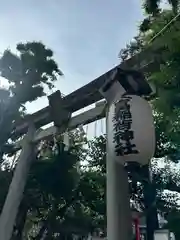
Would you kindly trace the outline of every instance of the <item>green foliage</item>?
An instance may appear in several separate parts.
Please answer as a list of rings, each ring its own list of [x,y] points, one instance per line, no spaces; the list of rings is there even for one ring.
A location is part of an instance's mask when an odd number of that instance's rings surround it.
[[[180,48],[180,44],[179,37],[180,37],[178,29],[179,29],[179,21],[177,21],[163,36],[158,39],[154,42],[152,54],[156,56],[159,60],[161,65],[160,66],[160,71],[155,72],[151,75],[149,80],[153,82],[157,86],[159,98],[154,102],[154,106],[156,107],[165,114],[176,118],[179,113],[177,108],[179,107],[179,75],[180,77],[179,66],[180,60],[179,56]],[[161,28],[162,22],[157,22],[157,27]],[[162,41],[163,38],[163,43]]]
[[[169,212],[166,216],[166,217],[168,221],[167,225],[164,227],[167,227],[171,231],[175,233],[175,237],[177,240],[180,239],[180,230],[179,226],[180,218],[180,214],[179,210],[175,209],[173,209],[173,210]]]
[[[157,136],[158,141],[157,142],[156,157],[164,158],[160,164],[160,160],[161,159],[157,158],[152,161],[153,187],[155,187],[157,193],[156,202],[157,208],[159,213],[163,215],[168,221],[168,228],[174,232],[178,237],[179,231],[175,224],[174,226],[172,221],[178,220],[180,216],[178,211],[179,207],[180,179],[179,171],[176,167],[176,164],[172,165],[172,162],[171,162],[173,150],[169,138],[167,133],[167,137],[163,136],[166,132],[165,123],[161,117],[159,119],[157,114],[155,123],[156,131],[159,135],[162,132],[162,136]],[[105,181],[106,181],[105,168],[106,140],[103,135],[99,137],[95,139],[91,142],[90,142],[89,146],[93,146],[93,150],[89,149],[90,155],[89,161],[89,165],[90,169],[87,175],[88,179],[84,183],[85,185],[88,181],[88,185],[92,187],[93,191],[91,192],[89,188],[85,186],[84,196],[88,196],[87,201],[90,200],[92,209],[98,208],[96,210],[104,219],[104,223],[105,225],[106,209],[106,205],[105,194],[102,198],[99,192],[106,192]],[[141,210],[145,212],[145,206],[143,190],[143,182],[148,180],[144,176],[143,172],[139,171],[139,169],[134,166],[129,172],[129,183],[131,196],[131,200],[141,208]],[[173,214],[174,210],[176,212],[175,219],[173,218]],[[104,160],[101,160],[103,156]],[[173,158],[174,161],[174,155]]]
[[[180,146],[180,129],[179,118],[180,114],[179,93],[179,80],[180,74],[179,70],[180,60],[180,36],[179,34],[180,18],[177,18],[163,33],[156,37],[154,41],[149,41],[166,26],[174,17],[174,12],[167,10],[153,16],[150,15],[145,19],[141,25],[139,34],[134,40],[134,44],[130,43],[126,48],[121,51],[120,55],[121,59],[126,59],[146,49],[149,49],[147,58],[153,59],[161,67],[155,69],[154,72],[148,75],[148,80],[154,84],[157,90],[157,96],[150,102],[153,108],[156,131],[156,152],[155,154],[156,160],[153,161],[153,185],[155,186],[157,193],[157,205],[158,211],[165,215],[165,216],[168,221],[167,227],[174,232],[179,239],[179,230],[175,224],[179,224],[179,202],[180,184],[179,168],[178,166],[180,158],[179,152]],[[148,13],[152,13],[152,9],[157,7],[157,1],[151,3],[155,4],[149,11]],[[142,193],[141,189],[138,185],[138,196],[141,197]],[[174,10],[177,6],[178,1],[174,1]],[[164,159],[163,165],[160,157]],[[136,49],[134,49],[134,45],[137,45]]]
[[[54,155],[49,159],[43,160],[39,159],[36,163],[35,161],[32,172],[32,180],[38,182],[38,183],[40,190],[52,195],[55,198],[60,198],[62,197],[67,198],[69,195],[69,191],[72,191],[75,187],[77,183],[78,177],[77,169],[75,167],[78,161],[78,157],[70,152],[63,151],[59,153]]]
[[[46,229],[49,232],[47,233],[52,235],[60,230],[65,223],[68,217],[69,208],[72,208],[74,202],[79,193],[77,189],[80,176],[78,172],[76,167],[75,167],[79,160],[78,156],[72,153],[71,154],[71,149],[67,152],[63,150],[63,146],[61,143],[57,143],[58,147],[58,151],[52,150],[55,148],[51,143],[51,149],[52,153],[48,158],[46,155],[44,159],[43,154],[37,158],[33,165],[29,176],[28,181],[22,202],[23,206],[26,206],[25,210],[29,220],[31,220],[31,225],[28,220],[29,227],[30,229],[26,231],[29,232],[31,228],[39,225],[40,224],[45,228],[42,235]],[[18,227],[18,221],[16,221],[15,232],[14,239],[18,239],[18,237],[25,227],[26,222],[19,221],[22,225]],[[22,210],[20,209],[17,219],[21,219],[22,217],[23,207]],[[49,144],[45,144],[45,145],[49,147]]]
[[[106,164],[105,166],[106,158],[106,136],[104,135],[100,135],[100,136],[91,141],[88,142],[88,150],[89,148],[88,155],[89,157],[88,166],[92,169],[100,174],[106,174]]]
[[[156,16],[157,15],[161,12],[161,3],[165,3],[163,1],[159,0],[144,0],[143,3],[143,7],[145,11],[147,14]],[[173,12],[176,13],[177,13],[177,12],[179,8],[179,2],[180,4],[179,0],[168,0],[167,3],[169,3],[172,8]]]
[[[169,159],[175,162],[178,162],[179,160],[180,153],[179,150],[180,141],[179,136],[179,126],[176,126],[176,127],[173,132],[172,129],[172,122],[170,122],[167,118],[166,119],[162,113],[158,113],[156,111],[154,115],[154,120],[156,135],[156,145],[155,158],[160,158],[164,157],[167,159]]]
[[[178,19],[162,34],[158,37],[149,45],[149,40],[153,37],[172,19],[173,15],[172,11],[166,10],[159,15],[151,19],[149,23],[149,30],[144,33],[140,32],[138,36],[134,38],[133,42],[127,45],[125,49],[121,50],[120,55],[121,59],[126,59],[147,48],[149,48],[148,56],[146,57],[153,59],[160,65],[160,69],[155,71],[148,76],[148,81],[152,82],[155,86],[157,90],[157,94],[156,98],[151,101],[153,109],[156,128],[157,143],[156,150],[156,157],[168,156],[175,159],[179,158],[179,132],[180,128],[179,121],[179,78],[180,74],[179,69],[180,60],[179,62],[180,43],[179,26],[180,20]],[[134,45],[137,47],[134,50]]]
[[[6,95],[6,97],[4,93],[2,96],[7,101],[3,100],[8,104],[3,104],[4,108],[0,113],[0,129],[1,133],[0,138],[0,158],[2,163],[2,158],[4,151],[4,146],[9,138],[13,138],[13,123],[17,122],[22,114],[25,110],[25,102],[31,102],[42,96],[46,95],[45,90],[45,86],[51,89],[54,87],[54,83],[62,73],[59,69],[57,64],[53,58],[53,54],[52,50],[48,49],[43,43],[39,42],[28,42],[26,43],[21,43],[17,45],[17,54],[12,53],[9,49],[5,51],[0,59],[0,75],[8,80],[9,84],[9,91]]]
[[[86,139],[76,132],[73,136],[72,140],[73,148],[66,152],[64,152],[59,140],[55,148],[53,141],[43,145],[48,152],[38,155],[31,170],[16,224],[19,234],[26,228],[26,234],[32,235],[31,229],[37,226],[36,239],[40,239],[45,231],[47,233],[45,239],[55,239],[55,233],[59,237],[70,237],[74,233],[85,234],[97,227],[106,227],[106,166],[105,162],[106,154],[106,136],[101,136],[87,142]],[[151,101],[153,109],[157,143],[156,148],[155,158],[152,163],[153,183],[157,192],[157,207],[159,212],[163,214],[168,221],[167,225],[179,238],[179,230],[177,225],[180,217],[178,206],[180,187],[180,176],[176,165],[179,161],[179,153],[180,141],[179,134],[180,130],[179,119],[180,102],[179,93],[179,79],[180,75],[179,70],[180,60],[179,55],[180,49],[179,20],[166,32],[150,45],[152,57],[160,64],[160,71],[155,72],[149,76],[149,81],[153,82],[158,90],[156,98]],[[8,79],[11,87],[9,92],[2,96],[2,101],[0,98],[0,106],[4,104],[10,99],[16,99],[17,107],[16,111],[27,101],[32,101],[45,94],[44,87],[46,83],[51,89],[58,75],[62,75],[56,64],[52,59],[53,53],[41,43],[28,43],[26,44],[20,44],[16,47],[19,52],[18,56],[12,54],[9,50],[5,51],[0,63],[1,74]],[[160,14],[159,7],[160,1],[152,1],[148,0],[145,4],[149,16],[141,26],[139,35],[121,51],[120,56],[123,61],[148,47],[148,42],[154,36],[170,21],[175,14],[171,11],[164,11]],[[145,207],[143,192],[143,181],[145,181],[142,170],[133,166],[131,171],[128,170],[131,199],[138,204],[143,211]],[[0,183],[4,185],[0,201],[0,206],[2,206],[11,177],[12,173],[7,171],[2,171],[0,174]],[[177,1],[171,2],[175,12],[178,6]],[[163,158],[163,166],[159,166],[160,158]],[[83,143],[87,143],[88,148],[84,148]],[[86,165],[82,167],[81,162],[86,162]],[[17,234],[13,239],[19,239]],[[172,160],[175,164],[173,168]],[[23,220],[26,215],[26,221]]]
[[[10,89],[12,94],[19,103],[22,104],[26,103],[28,101],[33,101],[42,96],[45,95],[44,88],[43,84],[46,84],[50,89],[54,87],[54,83],[57,79],[58,75],[62,75],[62,72],[58,68],[57,63],[53,59],[53,52],[40,42],[28,42],[24,44],[20,42],[17,46],[18,55],[14,54],[9,50],[5,50],[0,60],[0,66],[1,76],[7,79],[10,85]]]
[[[4,88],[0,88],[0,123],[3,119],[3,116],[6,110],[7,105],[9,101],[10,95],[10,94],[9,90]]]
[[[98,172],[93,170],[89,170],[84,173],[80,183],[80,188],[82,193],[84,204],[88,206],[94,213],[100,215],[104,217],[106,206],[105,204],[106,200],[105,201],[106,195],[106,176],[104,175],[102,175]]]
[[[19,226],[19,232],[26,228],[26,234],[30,234],[32,228],[36,226],[37,228],[37,239],[40,239],[45,230],[47,231],[47,238],[53,239],[54,233],[63,236],[72,235],[73,233],[86,234],[102,222],[103,217],[98,215],[97,211],[99,207],[95,203],[98,199],[100,195],[96,195],[101,187],[101,195],[104,194],[100,183],[97,185],[98,180],[98,176],[96,172],[92,173],[92,176],[96,176],[93,182],[99,187],[97,193],[94,188],[90,179],[91,174],[78,167],[80,163],[85,155],[85,150],[83,150],[82,144],[85,140],[77,130],[73,135],[72,141],[74,144],[67,152],[63,150],[64,148],[60,140],[55,145],[53,140],[44,143],[41,151],[37,157],[37,159],[34,163],[30,173],[23,200],[23,204],[27,206],[26,210],[28,213],[26,224]],[[13,239],[18,239],[16,234]],[[22,214],[21,210],[18,214]],[[48,151],[48,155],[46,150],[46,148]],[[98,224],[96,220],[96,219],[98,219]],[[16,225],[16,230],[18,229]]]

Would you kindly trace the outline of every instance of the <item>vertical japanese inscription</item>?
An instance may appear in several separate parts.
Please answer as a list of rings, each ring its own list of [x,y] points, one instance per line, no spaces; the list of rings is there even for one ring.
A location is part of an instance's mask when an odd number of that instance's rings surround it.
[[[131,142],[134,138],[134,133],[131,128],[132,122],[132,114],[131,114],[129,101],[131,100],[131,97],[123,97],[122,99],[115,103],[115,114],[113,118],[113,128],[114,134],[113,141],[115,144],[115,148],[116,156],[122,156],[132,154],[137,154],[138,150],[136,149],[136,145]]]

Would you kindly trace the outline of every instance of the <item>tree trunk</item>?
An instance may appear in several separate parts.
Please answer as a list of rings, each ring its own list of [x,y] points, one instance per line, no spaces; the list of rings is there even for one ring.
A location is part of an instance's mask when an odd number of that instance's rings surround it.
[[[144,200],[146,216],[147,237],[147,240],[154,240],[154,231],[159,228],[158,217],[157,213],[156,198],[156,190],[152,182],[151,173],[148,165],[147,165],[143,167],[143,173],[146,180],[146,181],[143,182],[143,188]]]

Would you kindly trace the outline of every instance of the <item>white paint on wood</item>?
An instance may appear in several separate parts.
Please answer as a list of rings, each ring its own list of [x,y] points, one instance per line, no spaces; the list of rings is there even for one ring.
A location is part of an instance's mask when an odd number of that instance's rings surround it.
[[[127,173],[122,165],[115,161],[115,153],[111,149],[112,144],[110,143],[111,139],[107,136],[107,147],[106,145],[107,153],[107,158],[106,162],[107,170],[107,223],[107,239],[114,240],[121,240],[119,239],[127,240],[131,240],[132,238],[131,212],[130,207],[130,200],[129,191],[128,178]],[[109,132],[108,128],[108,115],[107,119],[107,135]]]
[[[72,130],[79,126],[86,125],[84,124],[90,123],[96,120],[96,119],[100,119],[105,117],[105,109],[106,105],[105,101],[101,101],[103,102],[98,102],[96,106],[93,108],[85,112],[71,118],[67,126],[68,130]],[[57,134],[55,133],[59,133],[59,134],[64,132],[64,128],[60,129],[62,128],[57,129],[55,126],[52,126],[48,128],[41,131],[37,131],[34,137],[33,141],[36,143],[42,140],[44,140],[55,135]],[[23,139],[15,144],[15,148],[19,149],[22,145],[23,141]]]
[[[23,193],[31,163],[32,163],[33,157],[34,145],[32,141],[34,137],[35,130],[33,126],[30,126],[29,129],[28,133],[25,137],[22,148],[21,154],[20,154],[17,166],[15,170],[13,178],[11,183],[9,189],[3,209],[0,218],[0,239],[3,240],[10,240],[18,211],[19,206],[22,198],[23,197]]]

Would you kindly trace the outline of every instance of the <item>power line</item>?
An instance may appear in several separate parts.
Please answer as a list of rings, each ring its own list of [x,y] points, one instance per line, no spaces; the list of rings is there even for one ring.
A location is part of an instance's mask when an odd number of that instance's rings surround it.
[[[151,43],[164,32],[166,31],[168,27],[178,19],[179,16],[180,18],[180,13],[178,13],[174,18],[170,20],[170,22],[165,25],[157,34],[154,34],[156,35],[152,37],[148,43],[149,45]]]

